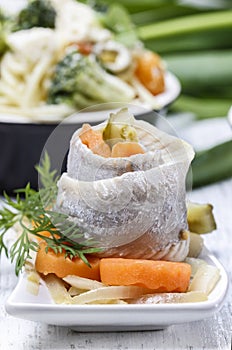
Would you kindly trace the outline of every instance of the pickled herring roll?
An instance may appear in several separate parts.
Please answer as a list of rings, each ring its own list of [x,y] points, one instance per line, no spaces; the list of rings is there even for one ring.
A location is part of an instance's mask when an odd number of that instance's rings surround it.
[[[75,132],[70,143],[70,149],[68,157],[67,172],[62,175],[58,183],[58,193],[56,205],[56,209],[68,215],[69,219],[76,223],[85,234],[85,238],[93,239],[102,250],[100,257],[122,257],[129,258],[160,259],[175,261],[183,261],[187,255],[189,247],[189,237],[187,231],[186,199],[185,180],[194,153],[191,146],[182,140],[165,133],[144,121],[137,121],[127,109],[122,109],[117,114],[111,113],[108,121],[92,128],[90,125],[84,124],[82,128]]]

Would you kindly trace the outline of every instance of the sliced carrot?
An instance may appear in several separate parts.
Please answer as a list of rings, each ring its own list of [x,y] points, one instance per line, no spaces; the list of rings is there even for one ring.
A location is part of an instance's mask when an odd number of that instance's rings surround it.
[[[136,75],[143,85],[154,95],[158,94],[164,91],[165,87],[164,75],[164,71],[162,66],[162,62],[160,56],[152,52],[147,50],[141,55],[137,58],[137,66],[135,72]]]
[[[80,42],[77,44],[78,50],[79,52],[84,55],[89,55],[93,50],[93,44],[90,42]]]
[[[141,154],[145,153],[143,148],[136,142],[119,142],[112,147],[112,153],[108,144],[104,142],[101,132],[93,130],[89,124],[83,124],[82,129],[80,136],[82,143],[86,145],[90,149],[91,149],[94,154],[97,154],[103,157],[128,157],[135,154]]]
[[[103,258],[100,262],[100,276],[103,283],[108,285],[119,286],[121,285],[128,286],[132,285],[144,287],[159,292],[186,292],[189,285],[191,272],[191,268],[189,264],[180,262],[158,261],[134,259],[112,258]]]
[[[97,154],[103,157],[110,157],[111,155],[111,151],[109,145],[105,143],[102,137],[102,132],[93,130],[89,124],[83,124],[82,129],[82,131],[80,135],[80,138],[83,144],[84,144],[90,149],[91,149],[94,154]]]
[[[89,55],[93,50],[93,44],[90,42],[83,41],[83,42],[72,41],[67,44],[67,48],[72,47],[76,47],[78,49],[78,53],[79,52],[83,55]]]
[[[111,151],[109,145],[107,145],[103,140],[102,142],[98,144],[93,147],[90,147],[90,148],[94,154],[96,154],[103,157],[107,158],[111,156]]]
[[[136,142],[117,142],[112,148],[111,157],[115,157],[113,158],[120,157],[128,157],[137,154],[144,154],[145,152],[141,145]]]
[[[46,253],[46,243],[40,243],[40,248],[37,253],[35,264],[36,271],[45,275],[52,273],[56,274],[58,277],[62,278],[68,275],[77,275],[77,276],[91,279],[100,281],[100,276],[99,267],[100,259],[95,257],[89,256],[87,258],[91,266],[91,267],[87,266],[81,259],[76,257],[71,260],[70,258],[66,257],[64,252],[56,254],[53,250],[49,249]]]
[[[88,145],[86,146],[90,148],[95,146],[95,145],[100,143],[103,139],[101,133],[93,130],[89,124],[83,124],[82,129],[80,136],[80,138],[83,144]]]

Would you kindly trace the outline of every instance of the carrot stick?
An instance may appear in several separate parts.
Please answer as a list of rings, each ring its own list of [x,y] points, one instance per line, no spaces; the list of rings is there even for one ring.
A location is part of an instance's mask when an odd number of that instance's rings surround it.
[[[91,279],[96,280],[100,280],[99,265],[100,259],[95,257],[88,257],[88,260],[91,266],[91,267],[84,263],[82,259],[76,257],[71,260],[70,258],[66,257],[64,252],[56,254],[51,248],[46,253],[46,244],[41,242],[40,248],[37,254],[35,265],[36,271],[45,275],[52,273],[56,274],[58,277],[62,278],[68,275],[77,275],[77,276]]]
[[[132,285],[144,287],[159,292],[186,292],[188,288],[190,280],[191,268],[187,263],[163,261],[158,261],[134,259],[112,258],[103,258],[100,262],[100,274],[101,280],[104,284],[118,286],[122,285],[127,286]]]

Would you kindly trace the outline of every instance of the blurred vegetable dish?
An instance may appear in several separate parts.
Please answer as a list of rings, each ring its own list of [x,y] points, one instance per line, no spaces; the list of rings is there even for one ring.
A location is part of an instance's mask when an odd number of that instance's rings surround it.
[[[133,24],[126,10],[120,5],[112,5],[104,12],[99,12],[84,4],[73,0],[32,0],[20,11],[14,15],[7,15],[2,12],[1,19],[1,56],[0,101],[0,113],[19,115],[35,120],[43,119],[49,121],[53,118],[60,120],[74,112],[83,108],[100,103],[114,102],[139,103],[151,109],[159,109],[155,96],[165,91],[165,66],[160,56],[146,49],[138,38]]]

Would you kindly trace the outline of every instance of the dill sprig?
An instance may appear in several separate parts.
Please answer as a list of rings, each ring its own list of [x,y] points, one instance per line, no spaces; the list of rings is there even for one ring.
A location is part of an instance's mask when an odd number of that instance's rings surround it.
[[[46,152],[44,158],[39,166],[35,166],[40,176],[40,182],[42,187],[39,191],[35,191],[29,184],[23,189],[15,190],[16,198],[12,199],[5,193],[3,206],[0,210],[0,256],[3,251],[10,260],[15,263],[15,272],[17,276],[27,260],[31,258],[31,251],[37,251],[39,247],[38,237],[42,239],[46,242],[46,251],[52,249],[56,254],[60,252],[65,252],[65,256],[70,258],[79,257],[89,266],[90,266],[85,254],[96,253],[101,249],[94,247],[95,242],[91,240],[85,240],[83,234],[75,223],[69,220],[67,215],[51,210],[57,194],[57,184],[58,178],[56,170],[52,171],[49,157]],[[7,242],[7,231],[17,225],[19,231],[19,235],[9,249]],[[49,232],[49,236],[44,236],[44,231]]]

